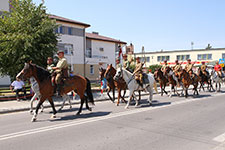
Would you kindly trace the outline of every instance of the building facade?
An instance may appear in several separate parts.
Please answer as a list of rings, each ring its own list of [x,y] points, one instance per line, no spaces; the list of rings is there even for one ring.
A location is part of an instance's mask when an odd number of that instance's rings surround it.
[[[112,64],[115,68],[115,61],[119,51],[119,44],[122,48],[123,47],[126,45],[126,42],[125,42],[111,38],[104,36],[100,35],[96,32],[91,32],[93,33],[86,33],[86,58],[85,56],[86,62],[86,77],[91,78],[89,79],[94,80],[98,79],[99,75],[99,69],[100,67],[107,68],[105,67],[109,64]]]
[[[186,64],[187,60],[189,59],[197,64],[201,64],[202,61],[206,62],[208,64],[213,64],[220,59],[224,58],[225,60],[225,48],[211,48],[209,49],[202,49],[186,50],[182,50],[164,51],[151,52],[141,53],[136,53],[132,56],[135,57],[141,57],[142,59],[142,61],[146,60],[146,66],[157,64],[163,64],[164,60],[168,60],[167,61],[169,65],[173,65],[175,64],[175,60],[178,60],[179,62],[183,62],[183,64]]]

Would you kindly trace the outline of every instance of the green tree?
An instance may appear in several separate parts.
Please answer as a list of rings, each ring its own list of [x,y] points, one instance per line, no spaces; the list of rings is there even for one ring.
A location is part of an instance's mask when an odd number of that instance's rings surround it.
[[[1,75],[9,75],[11,79],[15,79],[16,74],[23,68],[25,62],[32,59],[32,62],[43,67],[47,66],[46,65],[46,58],[49,56],[53,56],[56,50],[57,40],[57,34],[54,33],[54,31],[57,27],[55,20],[50,19],[46,13],[46,8],[41,4],[37,6],[30,0],[12,0],[12,7],[11,12],[5,12],[0,18],[0,71]]]
[[[148,69],[150,70],[151,68],[151,72],[154,73],[156,69],[161,68],[163,66],[156,64],[154,65],[150,65]]]

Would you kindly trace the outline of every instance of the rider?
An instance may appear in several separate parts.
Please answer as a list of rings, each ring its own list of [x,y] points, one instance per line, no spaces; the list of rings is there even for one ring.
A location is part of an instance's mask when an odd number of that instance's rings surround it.
[[[178,78],[178,73],[181,71],[182,67],[180,63],[179,64],[178,60],[175,61],[175,66],[173,68],[174,73],[173,77],[176,82],[178,86],[180,86],[178,80],[177,76]]]
[[[129,71],[130,66],[130,62],[128,61],[127,56],[125,53],[123,56],[123,67],[127,70]]]
[[[167,66],[168,68],[167,60],[164,60],[164,64],[161,69],[161,70],[163,73],[166,78],[165,74]]]
[[[187,65],[185,67],[186,72],[188,72],[191,78],[191,80],[194,76],[192,68],[193,68],[194,64],[194,62],[192,65],[191,60],[192,59],[188,59],[187,61]]]
[[[57,53],[57,54],[59,58],[59,60],[56,66],[57,67],[52,67],[52,69],[56,71],[53,72],[56,73],[55,80],[56,86],[57,84],[57,89],[58,95],[60,95],[60,91],[62,86],[63,86],[61,82],[62,77],[68,77],[68,64],[66,58],[64,56],[64,51],[60,50]]]
[[[222,78],[223,77],[222,68],[219,64],[219,61],[216,61],[216,66],[215,64],[214,69],[217,73],[220,78]]]
[[[52,74],[54,70],[53,71],[53,67],[55,67],[54,63],[53,65],[53,61],[52,57],[48,57],[47,60],[47,68],[46,68],[49,72],[50,73]]]
[[[202,63],[201,70],[204,75],[209,76],[209,72],[207,70],[207,66],[203,60]]]
[[[135,79],[140,86],[143,87],[142,76],[143,76],[142,73],[142,66],[145,64],[140,62],[140,57],[137,57],[136,60],[136,66],[134,70],[133,74],[135,77]]]

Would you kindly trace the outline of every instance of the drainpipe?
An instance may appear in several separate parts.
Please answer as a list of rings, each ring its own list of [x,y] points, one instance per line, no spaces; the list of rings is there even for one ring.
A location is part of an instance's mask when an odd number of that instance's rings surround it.
[[[83,48],[84,46],[84,65],[83,63],[84,67],[83,65],[84,71],[84,77],[86,77],[86,70],[85,72],[86,68],[86,53],[85,55],[86,49],[86,41],[85,28],[84,29],[83,33],[84,31],[84,43],[83,41],[84,45]]]

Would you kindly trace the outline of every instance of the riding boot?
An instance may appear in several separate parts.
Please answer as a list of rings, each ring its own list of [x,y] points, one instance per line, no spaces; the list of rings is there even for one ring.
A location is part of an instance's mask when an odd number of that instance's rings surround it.
[[[143,84],[139,81],[141,80],[136,80],[139,85],[143,88]]]
[[[61,96],[60,92],[61,90],[61,84],[57,84],[57,89],[56,87],[57,93],[58,94],[56,95]]]

